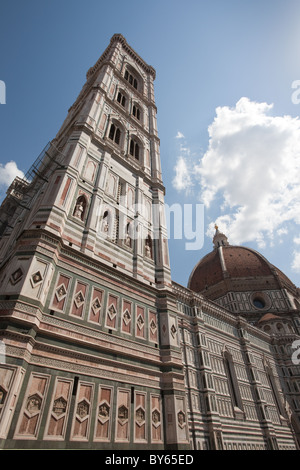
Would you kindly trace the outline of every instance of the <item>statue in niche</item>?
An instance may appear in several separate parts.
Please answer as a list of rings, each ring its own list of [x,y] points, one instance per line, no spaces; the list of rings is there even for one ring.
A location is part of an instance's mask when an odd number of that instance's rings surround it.
[[[102,232],[107,233],[108,233],[109,228],[108,219],[108,211],[105,211],[103,217],[101,228]]]
[[[129,247],[131,247],[131,239],[129,234],[127,233],[125,241],[125,245]]]
[[[129,247],[133,246],[130,244],[132,244],[132,240],[130,235],[131,229],[130,223],[128,223],[127,226],[126,232],[125,245]]]
[[[151,238],[152,237],[148,236],[145,243],[145,253],[147,257],[152,258],[152,257],[151,244],[152,246]]]
[[[77,200],[73,215],[77,218],[81,220],[83,220],[85,210],[86,206],[86,201],[84,196],[80,196]]]

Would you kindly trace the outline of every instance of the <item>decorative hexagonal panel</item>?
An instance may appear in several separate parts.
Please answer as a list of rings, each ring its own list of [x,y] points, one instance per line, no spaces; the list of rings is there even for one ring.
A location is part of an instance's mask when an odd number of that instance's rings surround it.
[[[58,417],[59,417],[66,412],[67,403],[65,399],[62,397],[60,397],[55,400],[53,405],[52,412]]]
[[[32,417],[33,416],[39,412],[41,408],[42,399],[38,394],[34,394],[30,396],[27,401],[26,408],[27,413]]]
[[[89,413],[89,403],[84,399],[80,401],[77,406],[77,415],[82,419],[84,419]]]
[[[127,422],[128,418],[128,409],[125,405],[121,405],[118,409],[118,420],[121,425],[125,424]]]
[[[98,409],[98,417],[99,421],[103,424],[109,419],[110,409],[110,408],[109,404],[105,401],[103,402],[101,402]]]
[[[155,409],[152,412],[152,422],[155,427],[158,427],[160,425],[161,421],[161,416],[159,410]]]
[[[136,409],[136,421],[139,426],[143,425],[145,421],[145,410],[141,406]]]

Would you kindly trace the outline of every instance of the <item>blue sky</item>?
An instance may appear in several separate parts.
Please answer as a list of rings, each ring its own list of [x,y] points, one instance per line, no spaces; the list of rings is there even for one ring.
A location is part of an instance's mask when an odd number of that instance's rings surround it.
[[[300,179],[299,174],[300,132],[298,95],[291,85],[300,79],[300,2],[296,0],[185,0],[119,1],[109,2],[98,0],[37,0],[2,0],[0,22],[0,79],[6,83],[6,105],[0,104],[0,199],[4,196],[9,177],[17,171],[26,172],[45,145],[55,136],[67,113],[84,84],[87,70],[97,61],[114,33],[121,33],[144,60],[156,69],[155,93],[158,110],[158,126],[161,143],[161,156],[167,204],[204,205],[204,226],[199,228],[204,234],[204,244],[196,250],[186,250],[186,239],[174,241],[171,230],[169,244],[173,280],[185,285],[196,262],[212,249],[213,226],[215,222],[226,232],[230,243],[243,244],[259,251],[289,276],[296,285],[300,286]]]

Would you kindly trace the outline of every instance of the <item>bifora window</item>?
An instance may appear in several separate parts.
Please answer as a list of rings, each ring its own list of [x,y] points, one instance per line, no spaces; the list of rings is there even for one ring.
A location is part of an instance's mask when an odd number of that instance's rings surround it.
[[[129,70],[126,70],[124,76],[125,80],[127,80],[136,90],[138,87],[138,82],[136,78],[129,72],[127,71]]]
[[[126,104],[126,99],[125,95],[121,92],[119,91],[117,96],[117,100],[119,104],[120,103],[124,108]]]
[[[112,123],[110,128],[109,137],[110,139],[118,145],[120,144],[121,132],[119,128],[114,124]]]
[[[140,110],[138,106],[134,105],[132,111],[133,116],[137,119],[140,120]]]
[[[135,157],[138,161],[139,157],[139,146],[137,142],[133,139],[131,139],[130,144],[130,155]]]

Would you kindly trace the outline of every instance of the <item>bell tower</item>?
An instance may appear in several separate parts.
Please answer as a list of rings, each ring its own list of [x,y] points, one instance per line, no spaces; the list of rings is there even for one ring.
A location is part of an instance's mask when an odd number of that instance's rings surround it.
[[[0,437],[5,439],[4,447],[14,447],[16,438],[20,449],[30,440],[32,447],[43,448],[42,441],[51,441],[54,447],[71,448],[78,442],[89,448],[120,448],[188,448],[189,444],[183,370],[179,345],[176,302],[172,289],[164,208],[164,187],[162,181],[154,95],[155,71],[128,44],[122,35],[116,33],[95,65],[88,70],[85,83],[56,136],[43,150],[23,179],[17,177],[9,188],[0,209],[0,339],[5,345],[6,365],[0,364],[0,384],[2,396],[0,415]]]
[[[170,285],[170,276],[167,234],[164,216],[164,187],[162,182],[156,114],[153,84],[155,77],[155,70],[144,62],[131,48],[122,35],[116,34],[112,38],[108,47],[93,67],[88,70],[86,82],[77,99],[70,109],[64,123],[55,138],[40,157],[34,177],[47,181],[47,186],[36,182],[33,197],[37,199],[31,206],[22,227],[26,229],[44,228],[60,238],[63,243],[90,256],[148,283],[154,284],[158,287]],[[42,172],[39,164],[44,167]]]

